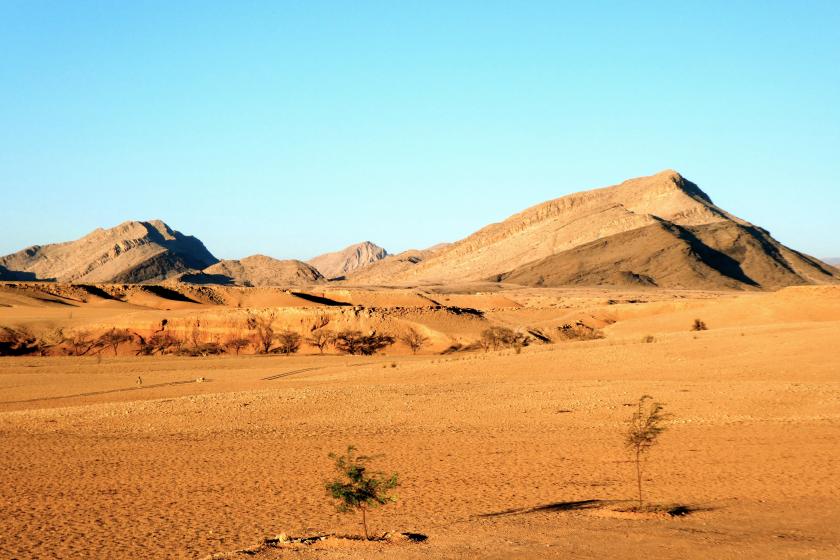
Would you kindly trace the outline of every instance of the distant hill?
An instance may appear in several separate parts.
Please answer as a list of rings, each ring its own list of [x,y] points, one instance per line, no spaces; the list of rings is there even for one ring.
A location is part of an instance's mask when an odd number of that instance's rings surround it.
[[[824,259],[824,263],[825,262],[833,266],[840,266],[840,258],[827,258],[829,259]]]
[[[348,247],[340,251],[328,253],[313,258],[306,262],[314,267],[325,277],[331,279],[343,277],[368,266],[387,257],[388,253],[385,249],[369,241],[365,241]]]
[[[323,275],[313,267],[303,262],[295,260],[280,260],[262,255],[255,255],[238,260],[223,260],[205,269],[199,274],[189,274],[181,277],[182,281],[193,283],[233,284],[244,286],[294,286],[318,283],[324,281]]]
[[[577,193],[543,203],[482,229],[464,239],[395,266],[385,266],[386,260],[350,280],[371,283],[425,284],[488,280],[499,280],[537,286],[582,285],[592,284],[615,285],[640,284],[697,289],[772,289],[799,284],[839,283],[838,272],[818,260],[783,246],[766,231],[732,215],[715,205],[706,193],[675,171],[668,170],[655,175],[629,180],[615,186]]]
[[[53,280],[62,282],[93,283],[137,283],[164,280],[186,271],[205,268],[218,261],[197,238],[184,235],[172,229],[162,221],[155,220],[147,222],[129,221],[109,229],[98,229],[78,240],[40,246],[36,245],[0,258],[0,280]]]

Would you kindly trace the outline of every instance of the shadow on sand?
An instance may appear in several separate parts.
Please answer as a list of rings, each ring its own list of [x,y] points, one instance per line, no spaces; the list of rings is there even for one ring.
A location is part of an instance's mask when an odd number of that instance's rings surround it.
[[[476,518],[489,518],[540,513],[562,512],[600,509],[629,514],[649,515],[654,514],[662,514],[672,517],[683,517],[699,512],[711,511],[717,508],[707,506],[680,504],[650,504],[639,508],[634,502],[619,500],[583,500],[581,501],[569,501],[546,504],[533,507],[512,509],[496,512],[477,515]]]
[[[554,512],[573,511],[589,509],[595,509],[607,506],[616,503],[612,501],[598,500],[585,500],[581,501],[576,501],[558,502],[527,508],[512,509],[496,512],[478,515],[479,518],[488,518],[505,516],[520,515],[543,512]]]

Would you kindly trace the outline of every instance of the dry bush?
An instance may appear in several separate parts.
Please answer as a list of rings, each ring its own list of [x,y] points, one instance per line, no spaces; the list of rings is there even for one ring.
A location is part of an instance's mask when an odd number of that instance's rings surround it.
[[[643,337],[641,342],[647,344],[654,343],[656,340],[654,336],[652,335],[647,335]]]
[[[251,339],[243,335],[243,330],[242,323],[235,320],[228,323],[230,334],[224,343],[225,348],[233,351],[237,355],[239,355],[241,351],[252,343]]]
[[[37,353],[41,353],[41,348],[38,343],[38,339],[27,330],[22,328],[0,327],[0,356],[19,356]]]
[[[381,350],[395,343],[396,339],[392,336],[387,334],[379,334],[372,332],[366,335],[359,331],[345,330],[336,334],[335,346],[338,351],[342,353],[354,355],[372,355]]]
[[[520,332],[514,331],[510,328],[497,326],[488,328],[481,333],[481,337],[479,341],[480,346],[486,351],[493,350],[498,350],[502,348],[515,348],[518,354],[522,348],[530,343],[530,337]]]
[[[267,354],[271,352],[275,337],[274,324],[276,317],[276,313],[272,312],[267,315],[259,315],[249,314],[247,321],[248,329],[254,332],[254,341],[256,353],[260,353]]]
[[[696,332],[699,331],[704,331],[708,330],[708,328],[705,322],[699,319],[695,319],[693,324],[691,330]]]
[[[149,355],[180,354],[183,348],[183,341],[170,333],[165,331],[158,331],[148,338],[137,335],[139,342],[139,347],[136,355]]]
[[[97,347],[102,349],[107,348],[111,348],[115,356],[117,355],[119,346],[126,343],[130,343],[134,339],[134,335],[126,329],[122,329],[112,328],[99,337],[96,342]]]
[[[429,338],[425,336],[413,328],[408,327],[399,337],[399,340],[411,349],[412,353],[415,354],[429,342]]]
[[[234,351],[236,355],[240,354],[241,350],[247,347],[252,344],[252,340],[244,337],[240,335],[234,334],[229,338],[225,341],[224,346],[229,349]]]
[[[319,328],[313,331],[310,336],[306,339],[306,343],[318,349],[322,355],[327,347],[335,344],[336,338],[336,334],[333,332]]]
[[[185,326],[189,328],[189,339],[193,347],[198,347],[201,345],[202,333],[200,321],[197,317],[193,322],[188,321]]]
[[[580,321],[572,325],[567,323],[558,328],[558,340],[567,341],[581,341],[603,339],[605,334],[599,329],[591,327]]]
[[[455,353],[464,350],[465,348],[463,344],[459,342],[455,342],[447,348],[441,352],[441,355],[446,355]]]
[[[225,353],[225,347],[221,344],[217,342],[205,342],[181,347],[177,349],[176,353],[180,356],[205,357],[213,355],[220,355]]]
[[[64,347],[65,354],[71,356],[84,356],[96,348],[97,344],[97,340],[93,339],[89,331],[83,330],[79,330],[66,335],[62,343]]]
[[[286,355],[298,352],[301,344],[302,338],[300,334],[288,330],[275,334],[275,338],[279,345],[273,350],[273,352]]]

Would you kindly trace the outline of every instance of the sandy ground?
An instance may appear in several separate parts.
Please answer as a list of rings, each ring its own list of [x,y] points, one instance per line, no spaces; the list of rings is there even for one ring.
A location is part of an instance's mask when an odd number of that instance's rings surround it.
[[[840,314],[836,313],[836,292],[809,292],[607,306],[615,316],[604,340],[529,347],[521,355],[509,351],[449,355],[353,357],[335,356],[180,358],[0,358],[0,558],[200,558],[245,548],[277,534],[360,533],[357,518],[336,513],[322,488],[333,467],[327,455],[354,443],[364,452],[384,454],[376,466],[401,474],[398,501],[370,516],[373,531],[414,531],[429,536],[424,544],[323,543],[299,549],[268,549],[258,558],[739,558],[840,558]],[[657,397],[675,417],[647,463],[645,486],[651,503],[685,505],[693,512],[682,518],[618,514],[634,495],[633,467],[622,445],[624,424],[636,399],[645,393]],[[712,330],[693,334],[683,327],[701,309]],[[656,336],[653,344],[640,342],[645,334]],[[533,316],[551,320],[544,308]]]

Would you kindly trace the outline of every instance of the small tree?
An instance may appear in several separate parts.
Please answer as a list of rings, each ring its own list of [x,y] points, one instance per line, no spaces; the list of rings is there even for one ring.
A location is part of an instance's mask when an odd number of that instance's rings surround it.
[[[505,327],[494,326],[487,329],[482,332],[479,342],[480,346],[486,351],[512,347],[520,351],[522,347],[527,346],[529,342],[529,338],[521,332],[516,332],[509,328]]]
[[[420,333],[413,328],[409,328],[399,336],[399,340],[411,349],[412,353],[415,354],[424,346],[429,342],[429,338]]]
[[[643,506],[642,481],[642,460],[653,446],[657,443],[659,436],[667,429],[663,424],[669,416],[663,412],[664,407],[661,403],[655,402],[651,396],[645,395],[639,399],[636,410],[629,420],[625,440],[625,445],[632,454],[635,460],[639,508]]]
[[[67,335],[63,341],[67,346],[65,350],[68,355],[75,356],[83,356],[87,354],[95,347],[96,341],[92,339],[90,333],[84,330],[80,330]]]
[[[325,484],[326,491],[333,499],[337,500],[336,509],[342,513],[353,511],[361,512],[365,538],[370,540],[366,517],[368,509],[372,509],[395,501],[394,497],[387,493],[398,486],[398,479],[397,474],[387,475],[381,472],[372,472],[368,470],[367,463],[376,457],[356,455],[356,448],[352,445],[347,448],[346,454],[342,455],[330,454],[329,457],[335,461],[335,467],[340,477]]]
[[[708,330],[708,328],[704,321],[703,321],[699,319],[695,319],[691,330],[694,331],[704,331]]]
[[[275,336],[274,329],[275,313],[273,312],[265,316],[250,315],[247,320],[248,329],[255,332],[255,348],[257,352],[266,354],[271,352]]]
[[[159,354],[161,355],[169,353],[179,354],[184,342],[168,332],[158,331],[148,338],[138,335],[139,347],[136,355],[150,355]]]
[[[229,338],[225,342],[225,347],[233,350],[238,357],[242,349],[247,347],[253,341],[240,335],[235,334]]]
[[[306,340],[307,344],[312,346],[318,348],[320,353],[323,354],[326,348],[335,343],[336,337],[334,332],[321,329],[316,329]]]
[[[300,334],[290,331],[283,331],[276,334],[275,338],[278,342],[278,346],[274,351],[281,354],[292,354],[297,352],[300,347],[302,338]]]
[[[241,350],[251,344],[251,339],[243,335],[243,329],[242,324],[239,320],[234,320],[229,323],[229,330],[230,334],[224,343],[224,345],[229,351],[232,350],[238,355],[240,354]]]
[[[393,336],[386,334],[378,334],[374,332],[366,335],[359,331],[348,331],[340,331],[336,336],[335,345],[336,349],[342,353],[354,355],[372,355],[381,350],[393,344],[396,340]]]
[[[191,341],[193,348],[197,348],[201,346],[202,338],[202,333],[200,319],[197,318],[193,321],[187,323],[186,327],[189,327],[189,340]]]
[[[135,337],[126,329],[121,329],[113,328],[101,335],[97,341],[97,344],[103,348],[111,348],[115,356],[118,354],[118,348],[121,344],[131,342]]]

